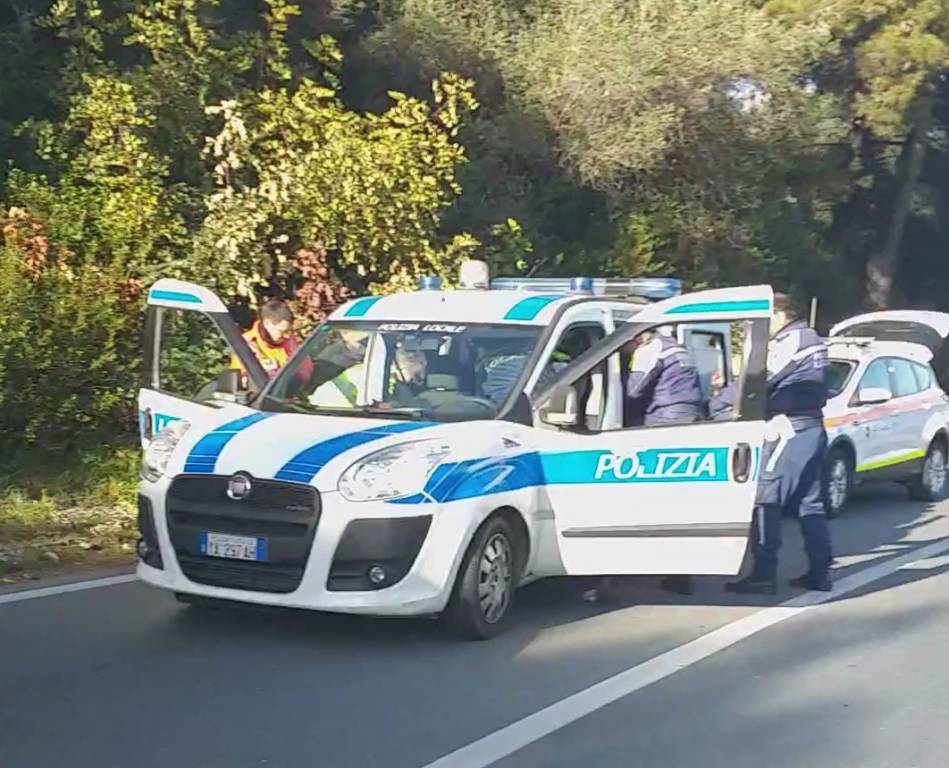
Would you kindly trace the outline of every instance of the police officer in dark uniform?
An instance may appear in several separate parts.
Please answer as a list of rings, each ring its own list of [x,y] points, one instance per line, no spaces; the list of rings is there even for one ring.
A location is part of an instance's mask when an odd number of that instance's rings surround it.
[[[784,512],[798,517],[809,562],[809,571],[791,581],[792,586],[821,591],[831,591],[832,546],[821,497],[821,470],[827,446],[822,413],[827,397],[825,377],[828,360],[827,349],[816,332],[796,316],[787,296],[775,293],[766,385],[768,428],[762,453],[752,531],[753,571],[745,578],[726,585],[726,591],[747,594],[774,594]],[[713,417],[730,411],[734,390],[729,386],[712,401]]]
[[[634,352],[632,366],[626,383],[627,415],[633,423],[648,426],[655,426],[693,423],[702,420],[705,414],[705,402],[697,370],[689,352],[673,337],[658,333],[646,333]]]

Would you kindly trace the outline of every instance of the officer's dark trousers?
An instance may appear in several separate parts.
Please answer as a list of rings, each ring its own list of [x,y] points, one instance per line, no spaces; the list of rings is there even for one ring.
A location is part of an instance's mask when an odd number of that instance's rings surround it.
[[[755,511],[752,528],[754,563],[753,578],[774,579],[777,571],[778,555],[782,542],[782,519],[785,512],[799,520],[809,565],[809,576],[820,578],[826,575],[833,557],[830,537],[821,497],[821,472],[827,445],[827,437],[822,424],[808,421],[803,427],[795,424],[795,435],[782,445],[780,441],[766,443],[762,452]],[[778,455],[769,471],[769,465],[778,450]]]

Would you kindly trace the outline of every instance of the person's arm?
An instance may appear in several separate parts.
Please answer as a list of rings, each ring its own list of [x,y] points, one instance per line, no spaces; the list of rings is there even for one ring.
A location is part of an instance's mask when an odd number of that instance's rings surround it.
[[[709,400],[709,411],[711,419],[715,421],[724,420],[729,418],[733,412],[736,387],[736,382],[732,382],[723,388],[714,396]]]
[[[656,383],[660,368],[660,357],[662,349],[662,343],[657,337],[647,344],[636,349],[633,356],[632,366],[627,379],[626,388],[626,396],[631,401],[638,401],[647,397]]]

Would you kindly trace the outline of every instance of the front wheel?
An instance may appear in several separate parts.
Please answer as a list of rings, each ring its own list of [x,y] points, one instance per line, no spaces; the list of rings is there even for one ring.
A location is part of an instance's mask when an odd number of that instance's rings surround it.
[[[852,483],[853,472],[849,455],[843,450],[836,448],[830,451],[824,465],[823,482],[823,502],[826,516],[831,519],[836,518],[842,513],[849,499]]]
[[[940,440],[932,442],[927,451],[921,472],[912,482],[908,488],[912,499],[922,501],[937,501],[945,496],[949,477],[949,468],[947,468],[947,453],[945,443]]]
[[[493,517],[484,523],[474,537],[464,557],[443,619],[450,630],[463,637],[475,640],[489,639],[502,631],[511,612],[518,575],[514,534],[508,522],[501,517]]]

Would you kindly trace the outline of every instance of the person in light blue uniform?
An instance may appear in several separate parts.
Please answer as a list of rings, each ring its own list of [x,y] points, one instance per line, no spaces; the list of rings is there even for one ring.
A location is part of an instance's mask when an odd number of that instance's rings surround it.
[[[706,406],[697,370],[690,354],[675,338],[658,333],[651,333],[644,336],[634,352],[632,364],[626,384],[627,416],[632,423],[647,426],[657,426],[694,423],[703,419],[706,412]]]
[[[775,294],[766,384],[768,429],[761,457],[752,534],[753,569],[747,577],[725,586],[728,591],[746,594],[774,594],[781,537],[782,519],[785,513],[798,517],[809,562],[808,572],[790,581],[793,586],[822,591],[831,591],[832,546],[821,497],[821,471],[827,447],[822,411],[827,399],[826,372],[828,361],[827,349],[816,332],[796,316],[787,295]],[[733,404],[734,389],[728,386],[713,400],[711,406],[713,419],[729,413]]]

